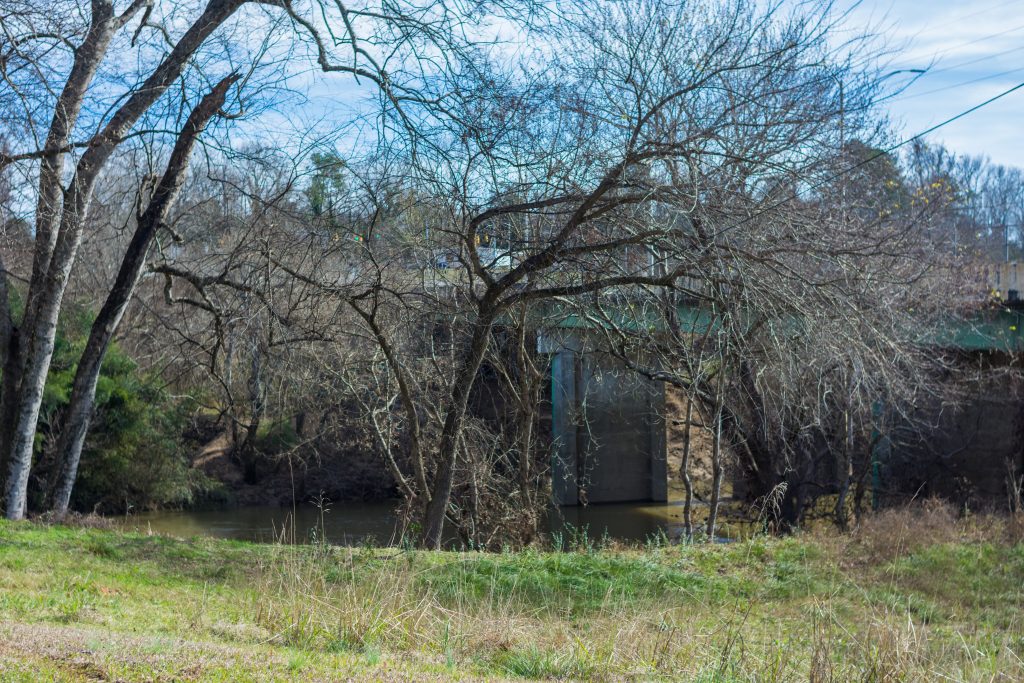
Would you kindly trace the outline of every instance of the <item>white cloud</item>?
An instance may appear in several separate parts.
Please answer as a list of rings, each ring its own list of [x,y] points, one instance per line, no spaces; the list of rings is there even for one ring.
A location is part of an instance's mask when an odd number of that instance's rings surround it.
[[[879,28],[896,51],[892,59],[892,69],[930,68],[930,72],[921,77],[890,103],[889,108],[895,120],[903,122],[903,134],[910,137],[1024,81],[1024,3],[1020,0],[987,0],[978,4],[939,0],[927,3],[916,0],[867,0],[852,11],[850,24]],[[989,156],[995,162],[1024,167],[1024,139],[1019,125],[1024,116],[1024,93],[1022,89],[938,131],[930,137],[961,153]]]

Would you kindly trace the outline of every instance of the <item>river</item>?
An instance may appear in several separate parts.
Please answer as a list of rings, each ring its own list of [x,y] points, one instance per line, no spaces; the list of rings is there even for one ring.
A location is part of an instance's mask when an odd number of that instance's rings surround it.
[[[368,543],[387,545],[396,543],[396,501],[333,503],[323,509],[310,505],[301,505],[294,508],[261,506],[206,510],[164,511],[147,512],[121,518],[120,523],[125,528],[182,537],[207,536],[218,538],[267,542],[282,540],[311,541],[323,536],[330,543],[348,545]],[[591,505],[586,507],[565,507],[552,509],[548,517],[546,530],[554,535],[559,534],[567,541],[584,529],[587,538],[596,541],[604,537],[625,542],[643,542],[663,532],[669,539],[677,539],[681,534],[682,506],[678,502]]]

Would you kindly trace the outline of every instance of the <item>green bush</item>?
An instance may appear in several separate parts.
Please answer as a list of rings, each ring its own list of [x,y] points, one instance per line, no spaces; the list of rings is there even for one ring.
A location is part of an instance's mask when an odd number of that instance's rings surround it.
[[[199,471],[191,469],[183,438],[188,416],[185,406],[170,395],[158,376],[143,371],[116,344],[112,344],[105,357],[97,386],[94,415],[86,441],[71,502],[72,508],[81,511],[122,512],[132,509],[188,505],[198,497],[217,497],[216,485]],[[75,310],[63,321],[57,336],[52,364],[46,387],[37,437],[37,465],[33,477],[33,502],[36,509],[44,508],[47,495],[55,480],[59,463],[54,449],[61,417],[69,402],[78,361],[91,325],[91,316]]]

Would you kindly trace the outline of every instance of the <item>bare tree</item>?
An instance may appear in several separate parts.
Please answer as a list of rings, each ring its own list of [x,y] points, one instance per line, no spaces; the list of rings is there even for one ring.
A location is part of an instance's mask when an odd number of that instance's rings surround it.
[[[835,121],[843,114],[852,124],[855,92],[869,102],[873,78],[847,68],[846,107],[838,101],[827,7],[805,8],[787,17],[777,7],[761,12],[740,3],[720,5],[647,2],[637,6],[597,3],[566,19],[559,57],[548,65],[547,79],[533,73],[525,80],[497,76],[465,85],[466,103],[454,120],[460,125],[435,131],[432,152],[393,163],[391,184],[412,188],[434,205],[429,227],[407,226],[424,236],[418,248],[430,255],[413,281],[428,282],[431,271],[447,271],[426,289],[397,284],[413,270],[399,263],[394,238],[366,241],[367,258],[376,266],[363,294],[349,295],[380,346],[400,387],[411,431],[435,413],[436,444],[427,453],[415,437],[414,475],[402,484],[422,509],[422,543],[438,548],[456,484],[469,401],[496,333],[519,306],[575,300],[586,313],[601,297],[620,309],[647,292],[669,287],[716,303],[736,332],[727,336],[719,358],[731,368],[759,326],[743,310],[768,311],[773,321],[804,315],[803,309],[786,301],[793,292],[826,290],[792,269],[795,259],[809,259],[819,266],[818,280],[835,279],[827,260],[844,248],[858,255],[870,247],[822,236],[819,211],[795,215],[785,194],[801,180],[827,176],[829,155],[808,150],[835,148]],[[398,354],[394,328],[380,323],[379,314],[394,322],[412,308],[432,308],[448,319],[444,392],[433,414],[417,410],[415,365]],[[701,294],[685,283],[710,282],[716,295]],[[800,303],[827,303],[827,297],[804,294]],[[755,285],[763,275],[773,284]]]
[[[6,85],[3,121],[25,135],[29,144],[0,158],[0,166],[18,163],[36,170],[35,248],[24,319],[2,341],[7,363],[0,414],[7,415],[0,444],[10,463],[6,487],[6,515],[14,520],[25,516],[26,493],[44,384],[48,372],[61,305],[82,238],[97,182],[115,151],[128,137],[145,133],[136,127],[143,121],[159,129],[158,103],[173,84],[191,82],[189,70],[205,60],[197,59],[216,32],[233,20],[239,25],[255,17],[238,12],[244,7],[266,8],[294,27],[295,44],[307,45],[309,55],[323,72],[340,72],[368,80],[378,88],[385,105],[397,112],[407,134],[415,129],[404,104],[437,105],[421,94],[420,84],[435,77],[434,60],[453,64],[470,43],[463,32],[470,20],[438,1],[411,13],[405,3],[366,4],[351,9],[339,3],[308,2],[304,7],[272,0],[210,0],[179,18],[170,3],[135,0],[119,9],[113,0],[94,0],[88,5],[67,1],[64,13],[27,3],[15,3],[0,18],[2,77]],[[103,79],[106,64],[132,51],[140,57],[139,81],[116,95],[108,106],[91,107],[90,97],[114,80]],[[274,46],[256,44],[257,60],[279,56]],[[231,61],[235,56],[229,46],[207,61]],[[65,188],[65,165],[80,150],[68,184]],[[0,317],[12,321],[5,299]],[[136,28],[129,37],[122,33],[133,22]],[[186,26],[175,38],[174,25]]]
[[[71,69],[53,108],[53,116],[42,149],[19,156],[39,159],[39,184],[35,223],[36,246],[24,320],[20,328],[21,338],[11,375],[5,375],[5,384],[16,385],[8,399],[17,402],[13,422],[3,425],[9,435],[3,439],[10,449],[5,511],[9,519],[19,519],[25,515],[27,483],[43,389],[49,366],[63,294],[78,249],[94,186],[111,154],[135,124],[181,74],[189,60],[209,35],[239,8],[242,2],[213,0],[195,20],[140,87],[130,94],[86,145],[67,189],[62,186],[64,165],[87,92],[116,34],[138,15],[148,20],[147,3],[139,0],[117,14],[113,2],[93,2],[88,28],[80,45],[75,47]],[[31,35],[24,35],[11,42],[33,39]]]
[[[219,82],[192,111],[177,140],[163,175],[156,185],[145,209],[138,215],[135,233],[124,255],[114,284],[93,325],[78,365],[69,404],[60,433],[58,452],[62,458],[61,470],[52,509],[62,517],[67,511],[93,406],[102,360],[135,289],[151,245],[159,229],[164,226],[187,169],[191,151],[204,127],[223,107],[229,87],[240,78],[234,73]]]
[[[181,351],[174,370],[215,386],[214,408],[229,421],[237,454],[247,458],[263,423],[294,412],[298,433],[314,413],[324,434],[332,410],[356,412],[360,439],[372,441],[405,500],[406,519],[424,547],[438,548],[451,528],[465,541],[490,546],[513,536],[524,543],[537,533],[545,495],[545,447],[538,431],[545,364],[536,339],[555,336],[568,315],[583,322],[589,348],[614,355],[630,371],[673,384],[688,396],[686,429],[696,411],[712,434],[713,482],[706,536],[715,535],[730,451],[757,499],[785,489],[781,523],[796,524],[815,491],[834,487],[840,519],[851,487],[861,480],[876,402],[898,405],[927,390],[920,371],[929,361],[911,331],[939,307],[940,280],[963,266],[960,251],[947,249],[949,183],[907,178],[895,159],[876,153],[885,138],[874,109],[883,86],[867,39],[837,44],[837,21],[828,2],[758,7],[746,3],[586,0],[545,15],[544,40],[511,56],[490,40],[490,17],[510,18],[521,28],[547,3],[483,2],[481,14],[453,2],[307,3],[211,0],[184,22],[161,24],[163,7],[140,0],[117,14],[112,3],[96,0],[80,22],[59,22],[41,38],[38,11],[8,16],[2,76],[13,86],[1,120],[44,131],[47,142],[4,153],[1,163],[37,174],[36,239],[27,313],[19,325],[5,307],[3,413],[11,413],[6,515],[22,517],[38,412],[61,304],[101,173],[117,149],[136,137],[160,140],[158,127],[179,131],[162,179],[137,217],[134,239],[111,261],[122,264],[85,349],[58,449],[65,464],[55,506],[66,510],[102,358],[150,257],[154,286],[146,290],[146,314],[172,332]],[[277,170],[253,147],[211,149],[207,174],[181,189],[188,154],[204,124],[258,69],[219,82],[187,119],[164,95],[172,86],[208,92],[203,73],[238,60],[230,47],[212,46],[220,30],[243,30],[257,11],[288,38],[253,49],[252,63],[308,63],[366,81],[377,100],[334,132],[334,150],[297,143]],[[161,55],[109,109],[88,106],[108,60],[144,40]],[[692,487],[688,487],[687,534],[693,534]],[[177,39],[167,26],[189,24]],[[76,163],[66,188],[63,166]]]

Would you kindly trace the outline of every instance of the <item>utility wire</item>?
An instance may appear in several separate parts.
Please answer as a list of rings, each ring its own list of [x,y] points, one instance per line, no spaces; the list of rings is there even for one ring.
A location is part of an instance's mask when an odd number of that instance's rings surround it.
[[[911,85],[922,79],[938,74],[956,70],[965,67],[994,59],[1024,50],[1024,46],[1017,46],[989,54],[985,54],[981,56],[940,68],[926,68],[921,76],[912,80]],[[964,42],[934,53],[931,58],[933,64],[940,64],[943,56],[958,49],[1005,35],[1023,29],[1024,24]],[[979,79],[955,85],[946,86],[923,93],[903,95],[909,85],[883,98],[883,102],[890,100],[896,101],[933,93],[977,82],[984,79]],[[1011,5],[1018,4],[1022,0],[1010,0],[1010,1],[971,13],[966,15],[954,17],[944,25],[961,24],[966,19]],[[994,78],[1001,75],[1006,75],[1020,69],[1015,69],[984,78]],[[922,54],[920,58],[916,57],[902,58],[912,62],[917,61],[926,57]],[[906,71],[916,71],[911,68]]]
[[[970,18],[1011,5],[1019,4],[1020,0],[1010,0],[981,9],[965,15],[952,16],[951,21],[960,22],[966,19]]]
[[[933,75],[963,68],[963,67],[986,61],[1024,50],[1024,45],[1023,45],[979,57],[955,64],[937,69],[926,69],[926,75]]]
[[[955,50],[999,37],[1024,29],[1024,23],[1010,28],[961,43],[947,48],[936,53],[934,56],[939,57]],[[924,58],[926,55],[922,55]]]
[[[933,132],[969,115],[998,100],[1003,98],[1018,90],[1024,89],[1024,81],[1014,86],[919,133],[898,143],[881,150],[861,161],[825,179],[812,184],[801,190],[796,191],[792,195],[758,211],[751,215],[724,229],[722,233],[730,231],[743,225],[764,213],[799,198],[803,192],[813,190],[832,182],[875,160],[926,136]]]
[[[889,101],[896,102],[934,94],[961,87],[974,84],[1017,73],[1024,70],[1024,65],[1016,68],[996,73],[949,85],[918,93],[909,94],[891,98]]]

